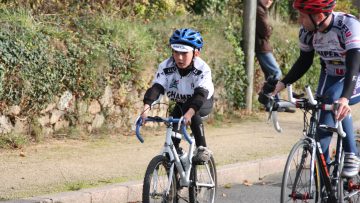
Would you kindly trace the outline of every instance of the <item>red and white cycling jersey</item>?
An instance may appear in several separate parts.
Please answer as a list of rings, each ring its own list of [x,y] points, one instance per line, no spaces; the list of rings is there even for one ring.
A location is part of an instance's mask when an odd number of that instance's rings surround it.
[[[178,102],[183,103],[193,96],[194,92],[194,89],[200,87],[205,89],[208,91],[208,95],[207,99],[209,99],[213,96],[214,90],[214,86],[212,82],[211,70],[209,66],[199,57],[195,57],[194,62],[194,67],[189,74],[185,76],[181,76],[175,63],[174,59],[171,57],[160,63],[157,72],[153,81],[153,84],[157,83],[163,86],[165,90],[165,94],[172,100]]]
[[[333,21],[330,28],[325,32],[312,32],[306,31],[303,27],[300,31],[300,49],[307,52],[314,50],[319,54],[322,60],[326,66],[326,74],[334,76],[343,76],[346,70],[345,63],[345,57],[346,51],[352,49],[356,48],[360,48],[360,22],[354,16],[340,12],[333,12]]]

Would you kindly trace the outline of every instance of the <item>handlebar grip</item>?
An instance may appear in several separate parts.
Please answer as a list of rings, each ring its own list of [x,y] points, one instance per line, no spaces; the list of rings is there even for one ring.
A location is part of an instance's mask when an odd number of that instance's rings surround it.
[[[184,117],[182,116],[177,122],[182,124],[180,125],[178,125],[178,129],[179,129],[181,125],[181,129],[187,142],[190,144],[192,144],[192,142],[189,135],[187,133],[186,129],[186,125]]]
[[[297,102],[296,101],[296,100],[293,96],[292,85],[287,85],[288,96],[288,100],[293,103]]]
[[[136,121],[136,128],[135,130],[137,139],[142,143],[144,143],[144,140],[140,133],[140,129],[142,125],[143,121],[143,120],[140,116]],[[184,122],[178,119],[172,119],[172,122],[179,122],[179,120],[182,124],[181,127],[182,133],[183,133],[186,140],[189,144],[192,144],[192,141],[186,130],[186,126]],[[145,120],[148,121],[153,121],[158,122],[165,121],[160,117],[149,117]]]
[[[136,122],[136,135],[138,139],[141,143],[144,143],[144,140],[140,133],[140,128],[142,124],[142,119],[143,118],[139,117]]]
[[[309,101],[312,105],[316,105],[318,102],[315,100],[311,90],[311,88],[308,84],[305,88],[305,90],[308,96]]]
[[[341,121],[340,121],[337,123],[338,127],[337,125],[338,129],[338,134],[343,138],[347,137],[346,136],[346,132],[343,130],[343,126]]]

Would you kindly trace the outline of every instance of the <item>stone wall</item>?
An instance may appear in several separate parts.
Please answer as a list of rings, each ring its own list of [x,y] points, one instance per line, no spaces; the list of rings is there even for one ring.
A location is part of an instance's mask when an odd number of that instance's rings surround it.
[[[18,106],[11,106],[4,110],[0,117],[0,135],[10,133],[40,136],[41,137],[49,137],[57,132],[71,128],[81,129],[84,132],[92,133],[95,130],[104,128],[111,129],[119,129],[129,131],[135,120],[143,108],[143,97],[145,90],[141,92],[129,85],[129,87],[122,87],[116,90],[110,86],[106,87],[102,96],[98,99],[87,101],[75,97],[73,93],[69,91],[65,91],[60,97],[55,99],[54,102],[49,104],[34,117],[26,117],[21,114],[22,109]],[[224,96],[226,93],[221,87],[217,87],[214,97],[215,102],[213,112],[220,114],[225,114],[230,111]],[[160,102],[162,104],[154,106],[148,116],[158,116],[167,117],[167,113],[169,100],[164,95]],[[157,124],[149,122],[147,126],[152,126]]]
[[[104,91],[103,95],[97,100],[84,101],[79,98],[78,99],[69,91],[64,92],[60,98],[55,99],[55,102],[47,105],[36,118],[21,117],[21,108],[18,106],[10,106],[0,117],[0,134],[12,133],[29,134],[33,131],[34,125],[39,129],[42,136],[47,137],[60,130],[72,127],[80,128],[90,133],[94,130],[104,127],[111,129],[130,129],[131,126],[143,107],[142,97],[143,93],[139,93],[131,88],[113,89],[108,85]],[[160,105],[151,110],[151,115],[166,116],[167,105]],[[164,97],[162,102],[167,103],[167,98]]]

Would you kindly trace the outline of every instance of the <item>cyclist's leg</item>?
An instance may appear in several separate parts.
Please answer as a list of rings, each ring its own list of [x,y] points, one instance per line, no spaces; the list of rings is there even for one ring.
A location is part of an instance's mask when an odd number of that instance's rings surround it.
[[[189,188],[189,202],[215,202],[217,183],[215,163],[214,159],[211,154],[211,153],[207,148],[202,117],[209,115],[212,109],[213,103],[213,98],[211,98],[204,103],[195,116],[193,116],[191,124],[191,129],[194,136],[197,147],[197,154],[193,158],[193,165],[192,169],[190,176],[192,183]],[[198,165],[200,162],[205,164]],[[199,150],[203,147],[204,150]]]
[[[354,105],[360,102],[360,78],[359,76],[355,87],[355,88],[351,97],[349,101],[349,105]],[[354,139],[355,141],[355,136],[353,127],[353,123],[351,115],[347,117],[349,117],[349,120],[345,120],[346,124],[345,123],[345,128],[349,128],[344,132],[351,132]],[[351,148],[355,147],[357,150],[356,143],[356,142],[352,143]],[[358,154],[359,156],[359,152],[358,150]],[[353,151],[355,151],[354,149]],[[344,124],[344,121],[343,122]]]
[[[199,114],[196,114],[192,117],[191,122],[191,126],[190,124],[191,130],[195,138],[195,142],[197,147],[201,146],[205,147],[207,146],[206,143],[204,131],[203,123],[201,118]]]
[[[325,102],[330,104],[335,102],[341,95],[344,83],[343,77],[332,77],[328,76],[327,79],[327,83],[332,85],[331,86],[327,88],[327,89],[323,95],[327,97],[325,101]],[[347,135],[344,139],[344,151],[347,152],[351,153],[358,154],[358,149],[357,151],[356,143],[354,138],[353,123],[351,115],[350,115],[346,117],[345,117],[342,122],[344,131],[345,131]],[[332,113],[330,112],[322,112],[322,114],[326,114],[324,116],[326,120],[326,124],[330,125],[334,125],[334,120],[332,117]],[[352,99],[352,104],[356,103],[356,99]]]
[[[206,147],[207,146],[206,144],[204,130],[203,124],[202,117],[209,115],[212,110],[213,104],[213,98],[209,98],[211,99],[206,100],[199,110],[196,113],[192,118],[190,127],[195,138],[196,145],[197,147],[202,146]],[[186,105],[185,108],[186,109],[187,109]]]
[[[358,150],[356,146],[356,144],[353,126],[353,120],[351,115],[347,115],[342,121],[343,128],[346,133],[346,137],[344,139],[344,151],[346,152],[350,152],[355,154],[358,155]]]
[[[333,77],[326,75],[325,71],[322,68],[319,80],[319,84],[317,90],[317,94],[322,96],[323,99],[324,97],[324,102],[330,104],[331,104],[340,96],[342,87],[338,87],[336,88],[341,88],[340,91],[335,91],[340,89],[334,89],[334,84],[336,84],[339,79],[338,77]],[[321,129],[319,129],[317,133],[318,133],[320,139],[320,143],[327,163],[331,162],[330,161],[330,157],[329,146],[331,141],[332,135],[332,133]],[[334,118],[332,112],[328,111],[321,111],[319,121],[319,123],[331,126],[334,126],[335,123]]]
[[[353,125],[352,119],[351,115],[347,115],[342,121],[343,128],[347,135],[343,140],[345,155],[344,168],[343,166],[342,175],[346,177],[351,177],[357,174],[359,168],[359,164],[360,160],[357,158],[358,152],[354,136]],[[332,77],[328,76],[326,83],[330,84],[323,95],[326,97],[326,103],[334,103],[341,95],[344,84],[343,77]],[[324,123],[328,125],[334,125],[334,120],[330,112],[322,112],[321,118]]]
[[[212,109],[213,103],[213,98],[209,98],[211,99],[205,101],[201,108],[199,110],[192,118],[190,127],[194,136],[196,145],[198,149],[197,153],[194,158],[195,161],[208,161],[210,157],[211,153],[206,147],[207,147],[205,136],[203,123],[202,118],[203,117],[209,115]]]

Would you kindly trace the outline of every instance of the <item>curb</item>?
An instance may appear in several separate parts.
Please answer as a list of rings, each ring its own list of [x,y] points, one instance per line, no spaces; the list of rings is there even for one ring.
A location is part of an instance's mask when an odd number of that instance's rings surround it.
[[[46,195],[35,197],[16,200],[5,201],[4,203],[78,203],[116,203],[141,202],[142,188],[142,181],[133,181],[124,183],[114,184],[97,188],[85,189],[77,191],[59,193]],[[221,166],[217,170],[218,185],[233,184],[241,184],[245,181],[253,182],[257,182],[265,176],[283,171],[284,166],[288,155],[279,156],[251,161]]]

